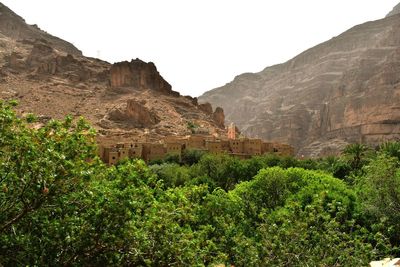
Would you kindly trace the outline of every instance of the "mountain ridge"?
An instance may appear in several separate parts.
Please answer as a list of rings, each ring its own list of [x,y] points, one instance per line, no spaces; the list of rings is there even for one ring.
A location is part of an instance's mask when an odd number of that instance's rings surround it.
[[[23,18],[14,12],[6,6],[0,2],[0,32],[4,35],[11,38],[16,40],[29,39],[33,40],[36,39],[43,39],[47,41],[53,47],[59,50],[75,55],[82,56],[82,52],[72,44],[55,36],[51,35],[46,32],[42,30],[36,25],[28,25]]]
[[[183,135],[190,134],[192,130],[188,125],[195,125],[200,128],[209,129],[210,133],[217,134],[225,134],[223,112],[220,108],[205,110],[197,102],[197,98],[182,96],[173,90],[167,81],[161,76],[153,62],[145,62],[138,59],[111,64],[101,60],[83,56],[80,50],[68,42],[48,34],[35,26],[27,25],[24,19],[0,3],[0,100],[17,99],[19,103],[17,109],[20,116],[24,116],[28,113],[34,113],[38,115],[42,123],[52,118],[61,119],[67,115],[77,118],[83,115],[98,131],[98,138],[100,142],[121,142],[145,135],[149,139],[156,139],[168,135]]]
[[[395,15],[400,14],[400,3],[398,4],[393,8],[391,12],[388,13],[386,17],[392,16]]]
[[[227,122],[234,122],[248,135],[281,142],[287,142],[296,147],[299,155],[316,156],[338,152],[349,142],[364,142],[374,144],[387,139],[399,138],[397,121],[400,117],[397,104],[400,79],[397,74],[400,64],[399,58],[400,49],[400,16],[391,16],[380,20],[368,22],[353,27],[347,31],[325,42],[308,49],[297,56],[283,63],[268,67],[257,73],[247,73],[236,76],[234,80],[224,86],[208,91],[198,98],[200,102],[206,101],[224,108]],[[389,125],[387,121],[397,122]],[[379,87],[382,92],[373,89]],[[361,114],[369,114],[368,118]]]

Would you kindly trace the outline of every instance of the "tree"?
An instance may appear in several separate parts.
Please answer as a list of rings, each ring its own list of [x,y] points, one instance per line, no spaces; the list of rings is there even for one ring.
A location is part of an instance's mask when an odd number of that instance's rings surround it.
[[[51,121],[43,127],[37,130],[24,120],[18,118],[13,110],[15,103],[0,101],[0,182],[2,189],[0,196],[0,233],[10,231],[12,226],[28,214],[37,210],[47,203],[56,198],[61,194],[78,188],[84,180],[92,171],[91,164],[87,159],[94,159],[96,149],[94,141],[94,131],[82,119],[73,124],[72,117],[67,117],[63,122]],[[28,122],[34,122],[34,116],[28,116]]]
[[[396,157],[398,161],[399,159],[400,161],[400,141],[395,141],[393,142],[386,142],[380,145],[379,148],[379,152],[382,153],[383,153],[391,157]]]
[[[353,170],[360,170],[361,168],[365,163],[366,157],[368,153],[370,150],[366,145],[358,143],[353,143],[355,144],[351,144],[347,145],[343,151],[343,153],[348,159],[351,166]]]
[[[400,216],[400,176],[399,161],[395,157],[390,157],[384,153],[378,156],[377,158],[364,168],[366,174],[358,178],[356,187],[362,206],[363,213],[366,218],[370,218],[368,222],[371,225],[381,225],[389,235],[391,237],[394,244],[398,244],[400,241],[400,228],[399,224]]]

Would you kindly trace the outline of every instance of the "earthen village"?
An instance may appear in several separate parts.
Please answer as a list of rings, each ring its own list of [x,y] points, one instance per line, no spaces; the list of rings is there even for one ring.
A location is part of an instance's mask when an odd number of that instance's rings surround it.
[[[219,154],[223,153],[244,159],[269,153],[273,154],[290,156],[294,154],[294,148],[286,144],[266,142],[261,139],[244,138],[246,137],[237,138],[237,129],[232,122],[226,129],[227,133],[226,137],[217,137],[214,135],[202,133],[203,134],[195,134],[184,136],[167,136],[156,142],[150,142],[146,136],[132,140],[131,142],[119,143],[108,145],[99,145],[99,155],[102,160],[109,165],[113,165],[126,158],[139,158],[148,162],[163,159],[169,155],[175,155],[180,158],[182,154],[185,150],[199,150],[213,154]]]

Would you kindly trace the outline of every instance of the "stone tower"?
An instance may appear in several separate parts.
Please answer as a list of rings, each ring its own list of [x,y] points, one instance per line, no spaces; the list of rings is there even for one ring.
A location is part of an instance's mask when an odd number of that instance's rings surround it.
[[[228,139],[230,139],[235,140],[236,138],[236,128],[234,124],[232,122],[228,127],[228,131],[227,136],[228,134]]]

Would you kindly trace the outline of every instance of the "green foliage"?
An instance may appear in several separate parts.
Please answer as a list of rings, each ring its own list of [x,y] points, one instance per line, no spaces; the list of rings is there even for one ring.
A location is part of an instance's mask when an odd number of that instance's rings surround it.
[[[20,120],[13,110],[15,102],[0,102],[0,265],[11,266],[211,266],[219,264],[242,266],[365,266],[370,261],[399,254],[400,230],[400,171],[397,144],[384,144],[376,157],[363,147],[357,146],[349,147],[343,157],[317,160],[298,160],[294,158],[268,155],[243,160],[225,155],[205,155],[196,151],[187,151],[180,161],[173,157],[148,167],[142,160],[124,160],[115,166],[107,167],[98,160],[95,154],[94,131],[82,120],[74,121],[69,117],[62,121],[52,121],[37,130],[30,124],[36,121],[33,115]]]
[[[199,161],[205,153],[204,151],[199,150],[185,149],[182,153],[182,155],[181,160],[182,164],[188,165],[190,166],[199,162]]]
[[[165,164],[158,165],[154,165],[150,166],[150,169],[157,175],[159,179],[163,181],[164,185],[167,187],[173,187],[182,186],[189,182],[190,178],[190,171],[188,167],[182,166],[182,167],[175,163],[163,163]]]
[[[351,164],[348,161],[343,158],[335,157],[331,156],[320,160],[319,164],[319,168],[326,171],[330,173],[335,177],[349,182],[351,182],[347,180],[352,170]]]
[[[199,126],[193,122],[192,121],[188,121],[187,124],[187,128],[192,132],[190,133],[195,133],[196,130]]]
[[[372,217],[372,222],[377,226],[386,228],[386,234],[391,237],[397,245],[400,240],[400,226],[398,223],[400,219],[400,173],[399,162],[396,158],[390,157],[385,153],[365,167],[366,175],[358,178],[357,185],[357,189],[363,210],[363,214],[368,217]]]
[[[192,171],[195,176],[200,176],[204,175],[210,178],[217,186],[222,188],[225,190],[229,190],[233,188],[237,183],[243,180],[248,180],[252,177],[245,177],[244,166],[240,159],[224,154],[218,155],[214,155],[208,154],[204,155],[196,165],[192,167]]]
[[[31,128],[23,121],[17,118],[11,104],[0,101],[0,183],[3,189],[0,194],[0,232],[10,231],[12,226],[28,214],[35,211],[45,204],[57,198],[62,194],[76,189],[93,171],[93,165],[86,160],[95,157],[94,133],[84,121],[80,120],[75,123],[68,116],[63,122],[53,121],[37,131]]]
[[[397,158],[397,160],[400,160],[400,141],[395,141],[397,142],[386,142],[382,144],[379,148],[379,152],[388,155],[388,156]]]
[[[353,170],[360,170],[367,162],[367,156],[370,152],[371,154],[371,149],[365,145],[363,144],[357,143],[353,143],[355,144],[351,144],[347,145],[343,151],[343,153],[348,160],[348,161],[350,165]]]

